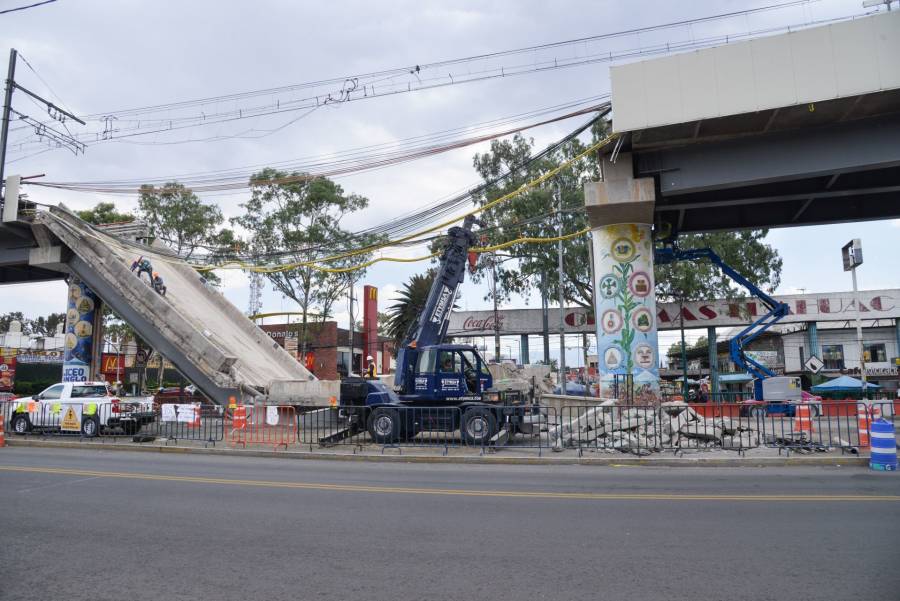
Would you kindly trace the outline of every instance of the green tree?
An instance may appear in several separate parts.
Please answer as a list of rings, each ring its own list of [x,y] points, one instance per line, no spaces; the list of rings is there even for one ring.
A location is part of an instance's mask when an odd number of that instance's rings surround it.
[[[770,293],[779,286],[782,267],[782,260],[777,250],[764,242],[768,229],[733,232],[718,232],[678,236],[678,246],[682,249],[688,249],[709,247],[721,257],[723,261],[756,285]],[[657,301],[684,302],[716,298],[734,298],[746,295],[746,290],[735,283],[716,266],[706,261],[698,262],[678,262],[655,267]]]
[[[494,244],[525,236],[539,238],[557,236],[557,220],[561,217],[565,234],[585,228],[587,221],[584,211],[583,184],[596,176],[595,161],[586,156],[542,186],[527,190],[511,200],[484,212],[481,216],[487,227],[482,236],[483,244]],[[576,139],[553,152],[522,167],[532,158],[533,141],[517,134],[511,140],[493,141],[489,152],[474,155],[473,163],[476,170],[486,183],[492,182],[507,170],[512,174],[497,184],[488,185],[477,200],[482,205],[515,190],[583,151],[586,146]],[[507,254],[499,253],[496,261],[498,302],[506,301],[514,294],[527,295],[542,288],[551,300],[559,297],[557,245],[553,244],[527,243],[518,245]],[[564,241],[564,296],[566,300],[584,307],[592,308],[592,292],[588,236]],[[489,276],[492,269],[492,260],[481,260],[472,279],[477,282]],[[556,185],[562,195],[563,209],[561,216],[557,210]],[[595,137],[603,134],[602,127],[595,131]]]
[[[544,238],[557,236],[557,202],[554,195],[557,183],[563,200],[563,233],[570,233],[586,227],[588,223],[584,210],[584,182],[600,178],[598,156],[592,155],[582,159],[540,187],[530,189],[484,213],[483,219],[489,227],[483,235],[483,243],[494,244],[523,236]],[[489,152],[474,155],[473,165],[487,184],[508,170],[512,175],[497,185],[488,185],[478,200],[484,204],[516,189],[583,151],[586,146],[576,139],[522,168],[532,156],[533,142],[517,134],[511,140],[493,141]],[[750,230],[738,232],[721,232],[680,236],[677,241],[682,249],[711,247],[724,261],[761,288],[771,291],[779,285],[782,263],[779,253],[764,241],[768,230]],[[514,294],[527,295],[542,288],[552,302],[559,296],[557,244],[518,244],[505,255],[499,252],[497,260],[498,300],[504,301]],[[680,262],[655,267],[657,299],[663,301],[687,301],[721,297],[732,298],[739,296],[743,291],[710,263]],[[566,302],[593,309],[593,285],[590,270],[590,240],[587,235],[563,242],[564,270],[564,295]],[[605,137],[609,130],[609,122],[599,121],[591,129],[592,143]],[[487,277],[492,268],[491,259],[479,261],[473,280],[477,282]]]
[[[31,332],[38,335],[47,336],[51,336],[55,334],[58,326],[65,324],[66,317],[65,313],[52,313],[46,317],[41,316],[29,322]]]
[[[24,316],[23,312],[8,312],[0,316],[0,332],[5,333],[9,331],[10,323],[13,321],[18,321],[22,326],[22,332],[26,334],[30,333],[29,322]]]
[[[105,224],[128,222],[134,221],[135,217],[133,213],[127,212],[118,212],[114,204],[107,202],[99,202],[93,208],[81,211],[77,211],[77,215],[83,220],[94,225]]]
[[[150,226],[154,234],[168,244],[181,256],[186,259],[190,258],[197,248],[206,244],[216,235],[216,228],[223,220],[221,212],[217,206],[205,204],[188,188],[178,182],[170,182],[159,188],[149,185],[144,185],[140,187],[139,208],[141,216]]]
[[[247,230],[247,249],[256,256],[279,256],[290,262],[300,263],[329,256],[345,249],[362,248],[377,240],[372,237],[358,237],[343,229],[340,224],[347,215],[368,206],[368,199],[359,195],[346,193],[341,186],[326,178],[305,178],[299,173],[288,173],[269,168],[251,176],[252,192],[251,199],[242,205],[246,214],[231,221]],[[310,319],[321,322],[331,317],[336,303],[347,294],[350,285],[365,274],[364,268],[348,272],[328,272],[309,264],[265,274],[275,289],[298,304],[301,315],[298,344],[301,355],[306,354]],[[319,265],[331,269],[340,269],[360,266],[372,253],[363,253]]]
[[[398,300],[387,311],[388,319],[386,323],[386,335],[393,339],[395,349],[399,350],[401,343],[418,319],[425,307],[436,273],[436,269],[429,269],[425,274],[413,274],[398,293]]]
[[[223,228],[210,237],[207,244],[209,252],[207,258],[211,263],[216,264],[238,259],[240,255],[243,245],[243,241],[236,235],[234,231],[228,228]],[[203,271],[199,273],[207,282],[215,286],[219,286],[222,280],[216,275],[214,271]]]

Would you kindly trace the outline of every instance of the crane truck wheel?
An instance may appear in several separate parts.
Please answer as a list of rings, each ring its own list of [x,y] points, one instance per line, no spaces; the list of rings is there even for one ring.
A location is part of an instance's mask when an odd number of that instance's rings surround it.
[[[399,414],[396,409],[381,407],[377,407],[370,415],[367,421],[367,430],[374,441],[379,444],[391,444],[399,441],[401,427]]]
[[[462,418],[461,431],[462,436],[466,444],[473,446],[479,446],[487,444],[490,439],[496,434],[497,426],[497,421],[495,416],[491,410],[483,407],[472,407],[465,412]]]

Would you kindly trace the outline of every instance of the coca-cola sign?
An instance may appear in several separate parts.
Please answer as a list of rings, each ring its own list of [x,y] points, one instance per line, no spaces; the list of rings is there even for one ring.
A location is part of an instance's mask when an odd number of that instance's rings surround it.
[[[491,332],[503,330],[504,315],[500,313],[496,316],[492,313],[485,318],[477,318],[471,315],[465,318],[462,325],[462,331],[487,331]]]
[[[678,329],[683,321],[686,328],[698,328],[747,325],[766,312],[766,308],[754,299],[735,300],[717,299],[708,301],[687,302],[683,304],[658,302],[656,307],[658,328],[662,330]],[[498,311],[496,318],[493,310],[457,312],[450,314],[449,335],[493,334],[496,327],[501,333],[509,335],[542,333],[543,327],[542,309],[508,309]],[[852,291],[829,293],[779,296],[775,299],[787,303],[790,312],[780,323],[843,321],[855,318],[855,304]],[[860,291],[860,313],[863,320],[900,318],[900,289]],[[563,315],[566,333],[596,333],[593,312],[585,308],[565,308]],[[559,309],[550,308],[547,316],[548,330],[558,332],[560,320]]]

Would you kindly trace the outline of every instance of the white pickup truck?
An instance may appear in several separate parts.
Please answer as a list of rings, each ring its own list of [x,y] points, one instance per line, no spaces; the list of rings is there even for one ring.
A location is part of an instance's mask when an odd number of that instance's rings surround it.
[[[105,382],[69,382],[54,384],[35,396],[14,399],[8,429],[17,434],[25,434],[33,430],[71,432],[80,432],[83,437],[92,438],[104,431],[119,429],[129,436],[137,433],[142,426],[153,421],[154,413],[152,402],[130,402],[122,400],[113,394]]]

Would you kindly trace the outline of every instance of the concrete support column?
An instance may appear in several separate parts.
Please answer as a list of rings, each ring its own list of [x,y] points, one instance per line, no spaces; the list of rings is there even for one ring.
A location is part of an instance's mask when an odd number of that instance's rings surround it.
[[[815,356],[822,360],[819,346],[817,328],[817,322],[807,322],[808,330],[809,356]]]
[[[68,291],[62,382],[81,381],[100,379],[100,357],[102,342],[101,330],[102,326],[102,301],[86,284],[73,276],[70,280]]]
[[[623,152],[614,164],[605,159],[602,164],[603,181],[585,184],[585,204],[592,230],[592,261],[601,397],[622,396],[624,392],[636,402],[656,402],[660,399],[656,304],[654,285],[652,224],[655,193],[652,178],[634,179],[631,155]]]
[[[530,363],[529,350],[529,336],[526,334],[522,334],[520,337],[520,360],[523,365],[527,365]]]
[[[708,359],[710,367],[710,395],[715,395],[719,392],[718,381],[717,356],[717,352],[716,327],[707,327],[708,353]]]

